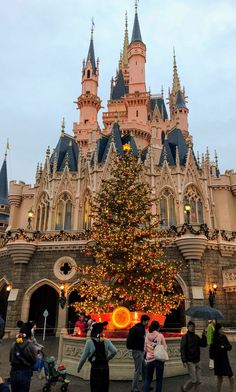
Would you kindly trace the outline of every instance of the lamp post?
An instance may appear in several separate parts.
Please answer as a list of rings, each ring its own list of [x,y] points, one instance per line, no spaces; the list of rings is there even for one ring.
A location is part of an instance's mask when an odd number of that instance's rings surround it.
[[[60,292],[59,303],[62,309],[64,309],[64,308],[66,304],[65,286],[66,285],[62,284],[60,286]]]
[[[190,219],[191,205],[188,203],[187,202],[184,206],[184,212],[186,213],[187,217],[187,224],[190,224]]]
[[[28,212],[28,224],[27,229],[32,230],[32,220],[34,215],[32,209],[32,207]]]
[[[215,282],[212,287],[214,289],[210,289],[209,292],[209,303],[211,307],[215,307],[214,306],[216,302],[216,297],[217,285]]]

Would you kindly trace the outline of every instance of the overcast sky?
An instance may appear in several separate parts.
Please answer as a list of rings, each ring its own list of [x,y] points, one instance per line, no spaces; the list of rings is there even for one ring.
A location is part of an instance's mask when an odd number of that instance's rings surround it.
[[[54,148],[60,135],[60,123],[64,115],[66,123],[66,132],[71,133],[73,121],[78,121],[78,113],[73,102],[81,94],[81,67],[83,58],[87,56],[90,35],[91,17],[95,19],[95,55],[100,58],[100,77],[99,94],[105,107],[109,96],[111,76],[115,74],[119,56],[123,43],[125,10],[127,10],[129,22],[129,34],[131,38],[134,14],[134,0],[0,0],[0,156],[3,158],[7,137],[10,143],[8,166],[9,179],[21,180],[33,184],[37,162],[44,161],[47,146]],[[204,152],[208,145],[213,158],[215,148],[219,153],[220,170],[235,168],[236,114],[235,104],[236,94],[236,0],[139,0],[139,17],[143,41],[147,44],[146,83],[153,93],[159,93],[163,84],[166,97],[172,82],[172,53],[175,46],[181,84],[185,86],[188,99],[190,131],[193,137],[195,151]]]

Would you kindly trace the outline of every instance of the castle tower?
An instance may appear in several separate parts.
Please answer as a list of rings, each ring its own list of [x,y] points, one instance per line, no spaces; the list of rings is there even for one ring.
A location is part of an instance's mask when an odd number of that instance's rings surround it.
[[[8,227],[9,215],[9,211],[8,190],[7,169],[7,164],[6,160],[7,154],[6,152],[5,155],[3,163],[0,172],[0,232],[4,232],[7,228]]]
[[[145,146],[148,142],[150,130],[147,133],[148,114],[148,110],[150,103],[150,93],[146,92],[145,74],[146,52],[146,45],[143,43],[141,33],[138,16],[137,5],[137,0],[135,6],[135,13],[134,22],[131,41],[128,50],[129,76],[129,91],[125,98],[125,100],[128,110],[128,125],[130,129],[138,128],[145,132],[140,135],[138,144],[140,148]]]
[[[146,92],[145,77],[146,50],[146,45],[143,43],[141,33],[138,16],[137,7],[137,3],[136,1],[135,10],[135,15],[132,35],[131,42],[128,48],[129,73],[130,74],[129,87],[129,93],[140,92],[138,93]]]
[[[187,138],[189,134],[188,129],[188,113],[189,111],[186,105],[185,91],[181,89],[180,79],[178,73],[175,51],[174,50],[173,59],[173,78],[172,89],[169,93],[169,97],[170,117],[171,119],[182,132],[184,137]]]
[[[93,38],[94,28],[94,24],[93,22],[91,32],[91,36],[89,48],[86,63],[84,59],[82,73],[82,94],[78,97],[77,104],[78,108],[80,111],[80,118],[79,123],[74,123],[73,130],[80,145],[85,153],[91,146],[92,140],[92,131],[99,130],[99,127],[97,119],[98,112],[101,107],[101,101],[97,94],[98,90],[99,66],[99,60],[95,61],[95,55]]]

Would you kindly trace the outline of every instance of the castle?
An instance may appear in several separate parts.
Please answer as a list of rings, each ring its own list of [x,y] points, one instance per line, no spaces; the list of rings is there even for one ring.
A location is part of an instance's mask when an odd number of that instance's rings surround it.
[[[188,264],[188,268],[176,277],[179,288],[185,295],[184,305],[168,318],[169,324],[180,327],[186,323],[183,310],[191,304],[216,304],[224,313],[226,323],[236,323],[236,172],[230,171],[220,174],[217,155],[212,163],[208,151],[200,157],[195,155],[192,138],[189,132],[186,95],[179,78],[175,53],[173,64],[173,81],[168,96],[169,111],[167,110],[163,93],[153,94],[147,90],[145,78],[146,46],[142,38],[138,12],[136,4],[131,41],[129,41],[127,15],[126,19],[123,49],[115,77],[111,79],[110,98],[107,103],[107,111],[102,114],[103,126],[101,130],[98,121],[98,113],[101,108],[98,88],[100,65],[95,56],[93,27],[87,57],[82,66],[82,91],[76,102],[80,114],[79,121],[73,124],[74,135],[66,134],[63,119],[59,141],[51,153],[47,148],[44,165],[38,165],[34,186],[12,180],[7,191],[7,171],[5,158],[0,174],[0,228],[2,232],[0,246],[0,310],[6,318],[8,331],[14,330],[17,319],[35,319],[38,325],[42,326],[44,309],[49,311],[48,326],[57,333],[72,321],[71,309],[62,306],[62,297],[70,304],[79,296],[78,290],[74,290],[74,284],[79,282],[75,268],[77,264],[89,261],[84,254],[83,249],[88,239],[85,230],[90,227],[90,201],[99,190],[102,179],[106,177],[114,154],[123,154],[123,145],[130,144],[133,154],[143,161],[146,179],[156,200],[153,211],[157,216],[162,228],[174,226],[177,234],[176,242],[167,250],[172,257],[184,258]]]

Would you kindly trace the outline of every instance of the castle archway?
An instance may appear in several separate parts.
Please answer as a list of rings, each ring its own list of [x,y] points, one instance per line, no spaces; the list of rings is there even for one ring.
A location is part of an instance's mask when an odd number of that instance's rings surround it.
[[[44,326],[44,318],[43,314],[46,308],[48,312],[47,323],[47,334],[51,334],[51,335],[56,333],[58,313],[58,308],[59,296],[56,290],[48,284],[44,284],[35,290],[30,299],[29,316],[29,320],[34,320],[37,326],[37,331],[41,334]]]
[[[0,281],[0,314],[3,319],[6,320],[7,312],[8,301],[9,291],[7,291],[7,284],[5,280],[1,280],[3,281]]]
[[[167,330],[171,332],[180,331],[180,329],[186,325],[186,322],[185,311],[189,306],[190,301],[189,296],[189,291],[188,287],[182,277],[178,274],[176,277],[175,291],[179,294],[183,294],[184,296],[184,300],[180,303],[179,307],[171,312],[171,314],[166,316],[166,319],[164,327]]]

